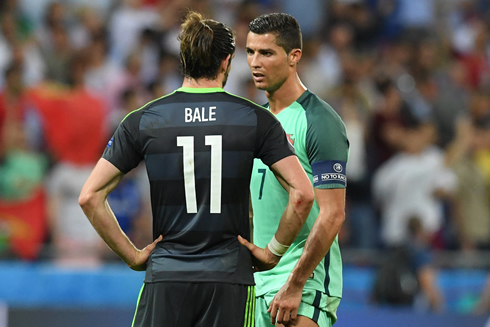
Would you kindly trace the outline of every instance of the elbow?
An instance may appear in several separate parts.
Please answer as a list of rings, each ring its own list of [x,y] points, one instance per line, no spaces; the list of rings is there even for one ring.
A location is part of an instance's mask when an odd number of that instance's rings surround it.
[[[315,198],[315,196],[312,187],[309,188],[306,188],[302,190],[297,191],[294,197],[294,201],[293,204],[296,212],[298,212],[299,216],[304,217],[305,221],[313,205]]]
[[[330,214],[330,218],[332,222],[332,225],[335,226],[336,229],[340,230],[340,229],[345,221],[346,217],[345,215],[345,211],[340,209],[335,211]]]
[[[82,192],[79,197],[78,202],[83,211],[86,212],[92,207],[93,207],[95,202],[96,202],[96,198],[94,193],[86,192]]]

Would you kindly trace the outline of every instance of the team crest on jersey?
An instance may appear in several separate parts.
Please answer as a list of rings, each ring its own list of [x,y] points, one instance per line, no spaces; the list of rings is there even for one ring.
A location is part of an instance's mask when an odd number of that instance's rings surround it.
[[[293,136],[295,134],[286,134],[287,136],[287,138],[291,145],[294,146],[294,140],[295,140]]]
[[[109,148],[112,146],[113,142],[113,140],[115,139],[111,138],[108,143],[107,146]]]

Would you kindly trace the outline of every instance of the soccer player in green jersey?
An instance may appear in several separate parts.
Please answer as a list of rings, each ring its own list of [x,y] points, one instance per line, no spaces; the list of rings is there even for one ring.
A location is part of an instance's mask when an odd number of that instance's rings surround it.
[[[246,48],[248,61],[256,87],[265,91],[269,102],[266,106],[282,124],[295,151],[315,190],[315,203],[299,235],[284,255],[278,265],[273,270],[255,273],[256,291],[256,327],[269,326],[271,322],[281,326],[332,326],[337,318],[336,313],[342,294],[342,265],[337,236],[345,217],[346,164],[348,156],[349,145],[344,124],[338,115],[329,105],[307,89],[299,79],[296,68],[302,54],[302,38],[299,24],[292,16],[285,14],[266,14],[250,22]],[[283,211],[288,199],[287,192],[276,180],[268,167],[261,160],[255,159],[251,183],[251,193],[254,216],[254,245],[246,244],[253,252],[266,246],[277,228],[279,213]]]

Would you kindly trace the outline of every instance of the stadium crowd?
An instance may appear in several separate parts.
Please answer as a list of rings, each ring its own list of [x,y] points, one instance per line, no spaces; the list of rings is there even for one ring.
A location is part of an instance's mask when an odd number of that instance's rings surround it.
[[[0,6],[0,258],[49,259],[63,265],[96,265],[111,256],[79,207],[77,200],[80,190],[114,130],[127,113],[180,87],[178,31],[183,15],[191,8],[232,26],[236,32],[237,49],[226,90],[262,104],[267,101],[264,94],[255,88],[246,59],[245,44],[249,21],[263,13],[285,11],[298,18],[303,34],[303,56],[298,68],[304,84],[329,103],[345,121],[350,144],[350,155],[347,168],[347,218],[339,238],[342,249],[380,249],[415,243],[426,251],[445,250],[488,250],[490,246],[490,3],[482,0],[255,0],[70,0],[54,2],[49,0],[3,0]],[[138,246],[151,240],[151,213],[145,168],[141,168],[124,179],[109,199],[121,226]],[[413,237],[415,225],[418,237]]]

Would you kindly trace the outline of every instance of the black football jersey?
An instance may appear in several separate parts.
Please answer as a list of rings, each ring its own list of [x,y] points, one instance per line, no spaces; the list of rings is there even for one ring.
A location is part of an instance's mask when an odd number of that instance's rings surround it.
[[[279,122],[270,112],[248,100],[232,95],[219,88],[182,88],[164,97],[155,100],[127,115],[115,132],[102,156],[125,174],[144,160],[150,181],[154,238],[164,235],[148,260],[145,282],[171,281],[192,282],[220,282],[253,285],[252,257],[249,251],[238,242],[237,235],[250,239],[248,210],[249,206],[249,187],[254,158],[259,158],[269,166],[294,153]]]

